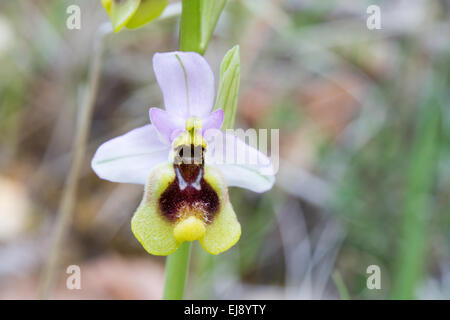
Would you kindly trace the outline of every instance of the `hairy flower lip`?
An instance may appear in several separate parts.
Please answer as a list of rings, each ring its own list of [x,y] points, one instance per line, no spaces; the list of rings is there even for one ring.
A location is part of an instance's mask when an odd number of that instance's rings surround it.
[[[207,223],[209,223],[213,220],[215,215],[220,209],[220,201],[216,191],[204,180],[204,170],[203,165],[188,164],[174,165],[175,177],[162,194],[159,199],[159,209],[162,216],[171,222],[175,222],[192,214],[197,216]]]
[[[175,178],[174,164],[165,163],[158,166],[152,170],[145,189],[144,198],[133,216],[131,224],[132,230],[138,240],[149,253],[155,255],[167,255],[173,253],[183,241],[199,240],[203,248],[211,254],[218,254],[227,250],[239,240],[241,233],[241,228],[228,197],[227,187],[220,172],[216,169],[207,165],[204,166],[203,178],[210,186],[218,197],[220,206],[213,219],[207,223],[198,212],[197,208],[183,208],[189,210],[187,215],[182,214],[173,221],[166,219],[159,210],[159,199],[173,182]],[[191,222],[186,224],[186,220]]]

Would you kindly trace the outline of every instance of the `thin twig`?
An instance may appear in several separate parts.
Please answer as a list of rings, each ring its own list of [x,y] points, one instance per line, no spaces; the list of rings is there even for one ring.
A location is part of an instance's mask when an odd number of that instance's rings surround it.
[[[104,40],[106,35],[112,31],[111,23],[105,23],[100,26],[94,39],[93,50],[90,65],[90,71],[86,94],[81,106],[78,110],[79,116],[79,120],[72,150],[72,161],[68,177],[67,177],[59,207],[57,220],[55,224],[51,247],[48,260],[42,274],[40,290],[39,295],[41,299],[48,299],[55,282],[55,275],[58,267],[60,254],[63,242],[72,218],[79,178],[85,154],[86,146],[89,134],[95,101],[97,94],[102,62]]]
[[[332,278],[338,291],[339,296],[341,300],[351,300],[351,298],[348,290],[339,271],[335,271],[332,276]]]

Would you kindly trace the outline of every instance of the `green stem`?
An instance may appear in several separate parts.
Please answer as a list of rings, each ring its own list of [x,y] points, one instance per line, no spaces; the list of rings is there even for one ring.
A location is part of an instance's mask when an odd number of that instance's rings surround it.
[[[163,299],[168,300],[182,300],[184,296],[185,287],[186,283],[189,265],[191,248],[191,242],[183,242],[180,246],[175,253],[172,254],[167,257],[166,266],[165,288],[164,290]]]
[[[226,0],[182,0],[182,9],[180,27],[180,49],[183,51],[194,51],[203,55],[206,50],[220,15],[226,3]]]
[[[338,292],[339,296],[341,299],[342,300],[351,300],[350,295],[347,288],[339,271],[335,271],[332,276],[332,278],[334,282]]]

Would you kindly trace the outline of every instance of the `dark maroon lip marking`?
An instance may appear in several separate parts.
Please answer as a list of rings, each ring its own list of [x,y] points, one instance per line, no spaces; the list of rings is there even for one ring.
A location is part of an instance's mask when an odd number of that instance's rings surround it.
[[[190,161],[177,161],[173,166],[175,173],[175,178],[161,195],[159,201],[159,207],[162,215],[170,221],[174,222],[178,220],[182,214],[190,214],[201,215],[201,218],[207,223],[211,223],[215,215],[219,210],[220,205],[219,198],[216,192],[204,178],[204,170],[203,161],[199,164],[194,162],[188,163]]]

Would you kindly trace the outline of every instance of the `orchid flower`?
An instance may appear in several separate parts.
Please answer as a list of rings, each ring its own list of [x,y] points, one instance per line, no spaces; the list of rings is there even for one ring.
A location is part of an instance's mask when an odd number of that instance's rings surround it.
[[[227,187],[232,186],[246,188],[256,192],[265,192],[273,186],[274,176],[270,159],[262,153],[229,133],[222,135],[233,141],[232,150],[259,160],[255,162],[239,163],[231,161],[218,161],[213,152],[218,146],[218,142],[207,138],[207,131],[218,131],[224,118],[222,109],[211,112],[214,101],[214,75],[205,59],[199,54],[192,52],[155,53],[153,60],[153,66],[157,81],[162,91],[165,109],[151,108],[149,112],[151,124],[145,125],[106,142],[99,147],[92,161],[92,168],[100,178],[114,182],[144,184],[145,190],[143,198],[132,219],[132,232],[148,252],[155,255],[167,255],[175,251],[182,242],[199,240],[206,251],[213,254],[218,254],[232,247],[240,238],[241,228],[229,199]]]
[[[103,6],[109,15],[115,32],[119,32],[124,26],[130,29],[136,29],[159,17],[164,10],[168,3],[168,0],[100,0]]]

